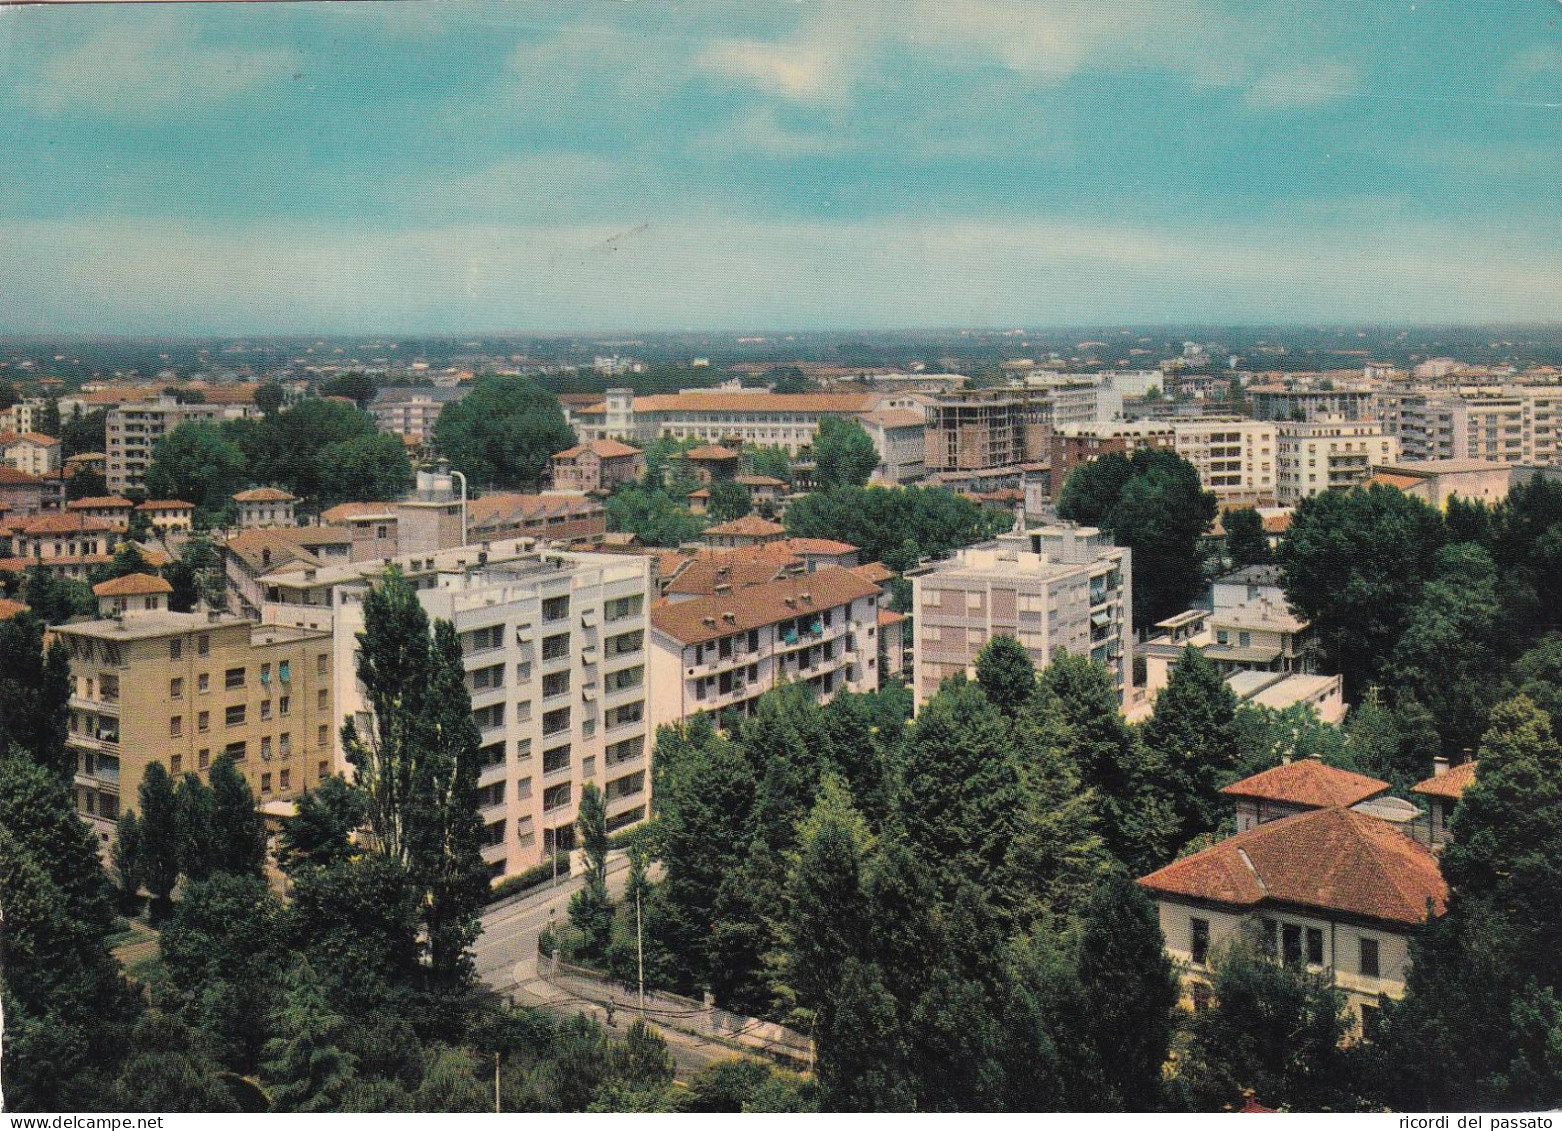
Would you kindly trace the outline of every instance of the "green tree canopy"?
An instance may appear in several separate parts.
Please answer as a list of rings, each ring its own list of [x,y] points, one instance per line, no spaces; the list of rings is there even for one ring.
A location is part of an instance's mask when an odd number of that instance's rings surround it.
[[[1153,715],[1144,725],[1143,740],[1165,765],[1179,824],[1178,844],[1214,831],[1222,822],[1230,805],[1218,789],[1236,780],[1241,758],[1235,717],[1238,699],[1226,684],[1218,664],[1191,645],[1183,650],[1165,687],[1156,696]]]
[[[144,479],[150,498],[181,499],[192,503],[208,516],[224,516],[232,506],[230,497],[250,484],[250,463],[243,449],[225,435],[221,426],[203,421],[185,421],[159,439],[153,447],[153,459]]]
[[[963,496],[943,488],[839,487],[812,493],[788,505],[783,520],[790,536],[840,539],[860,547],[865,561],[879,560],[900,573],[915,566],[922,558],[946,554],[954,549],[983,541],[1012,527],[1013,513],[987,508]]]
[[[826,415],[820,420],[812,451],[815,465],[814,480],[818,487],[826,490],[836,487],[865,487],[879,461],[877,450],[870,436],[857,420]]]
[[[479,487],[535,489],[541,481],[553,454],[575,444],[575,439],[554,396],[526,378],[487,376],[478,378],[467,397],[444,406],[434,428],[434,442],[439,451]]]
[[[1014,718],[1036,693],[1036,675],[1035,666],[1028,652],[1015,637],[1001,633],[991,639],[982,649],[977,658],[976,667],[977,681],[991,702],[1010,718]]]
[[[1273,555],[1263,527],[1262,518],[1254,508],[1246,507],[1227,512],[1223,519],[1226,535],[1226,550],[1232,569],[1239,569],[1252,565],[1269,563]]]

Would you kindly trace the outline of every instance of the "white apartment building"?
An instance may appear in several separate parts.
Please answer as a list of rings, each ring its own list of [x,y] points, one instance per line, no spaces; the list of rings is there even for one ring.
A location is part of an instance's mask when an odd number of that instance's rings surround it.
[[[651,590],[649,557],[532,551],[529,538],[482,547],[472,546],[394,560],[408,576],[430,618],[452,621],[460,637],[474,717],[482,736],[481,803],[487,834],[484,856],[496,879],[542,863],[554,849],[572,848],[581,788],[592,782],[604,793],[609,827],[614,831],[644,819],[649,811],[651,726],[648,716],[647,612]],[[363,599],[386,564],[376,561],[304,572],[296,587],[274,585],[261,612],[267,622],[332,628],[338,698],[342,715],[365,727],[370,720],[356,673],[357,634],[363,628]],[[337,750],[339,769],[351,773]]]
[[[1499,388],[1467,388],[1455,391],[1402,390],[1380,393],[1376,399],[1377,416],[1386,433],[1400,439],[1406,460],[1480,460],[1509,464],[1549,464],[1559,459],[1562,433],[1562,386],[1511,386]]]
[[[1222,502],[1256,501],[1275,498],[1278,480],[1278,427],[1275,423],[1230,417],[1217,417],[1173,422],[1174,450],[1198,470],[1201,483]]]
[[[253,404],[226,404],[180,403],[170,396],[148,402],[128,403],[108,408],[106,420],[106,480],[111,494],[123,494],[127,489],[143,487],[145,474],[151,463],[153,449],[158,439],[186,421],[219,422],[226,419],[245,418],[257,414]]]
[[[1338,418],[1322,418],[1315,420],[1278,423],[1276,498],[1284,506],[1331,489],[1358,486],[1370,478],[1372,466],[1393,463],[1399,458],[1400,443],[1397,439],[1385,435],[1380,424],[1366,421],[1350,421]]]
[[[41,432],[41,425],[47,405],[46,398],[25,398],[9,408],[0,411],[0,432],[7,431],[18,433]],[[62,414],[66,411],[62,408]]]
[[[381,389],[368,407],[380,431],[394,433],[415,444],[421,444],[431,439],[434,426],[445,405],[462,399],[469,390],[469,385],[452,388],[397,387]]]
[[[806,682],[824,702],[840,691],[863,692],[878,689],[880,586],[833,564],[808,573],[735,590],[719,585],[715,594],[659,607],[651,613],[651,720],[653,728],[706,710],[718,716],[730,710],[751,714],[760,695],[785,682]]]
[[[1012,635],[1025,647],[1038,670],[1045,668],[1058,648],[1097,660],[1113,671],[1120,693],[1131,689],[1133,641],[1130,549],[1117,547],[1096,528],[1058,526],[999,536],[994,542],[968,548],[912,574],[915,635],[913,692],[919,705],[934,695],[945,678],[963,673],[973,676],[977,655],[995,635]]]

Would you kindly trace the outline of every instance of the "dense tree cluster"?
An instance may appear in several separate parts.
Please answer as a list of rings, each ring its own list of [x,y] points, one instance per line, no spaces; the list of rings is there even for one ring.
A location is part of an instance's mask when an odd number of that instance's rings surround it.
[[[466,474],[474,488],[535,490],[542,482],[553,454],[576,443],[555,396],[525,377],[480,376],[466,396],[443,407],[434,429],[434,445],[456,468]]]
[[[877,450],[872,439],[859,422],[848,418],[827,416],[820,421],[812,448],[812,456],[815,465],[813,479],[818,488],[826,490],[839,487],[865,487],[879,461]]]
[[[925,558],[945,555],[958,548],[988,539],[1012,527],[1013,512],[987,507],[944,488],[889,488],[844,486],[814,492],[788,505],[783,521],[791,536],[838,539],[861,547],[864,561],[881,561],[898,573],[914,567]]]

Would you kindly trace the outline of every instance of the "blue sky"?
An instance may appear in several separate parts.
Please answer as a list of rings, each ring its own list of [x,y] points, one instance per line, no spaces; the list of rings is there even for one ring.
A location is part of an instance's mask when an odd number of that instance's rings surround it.
[[[879,328],[1197,322],[1452,322],[1562,319],[1562,4],[1552,0],[977,0],[518,3],[406,2],[381,4],[73,6],[0,10],[0,332],[207,333]]]

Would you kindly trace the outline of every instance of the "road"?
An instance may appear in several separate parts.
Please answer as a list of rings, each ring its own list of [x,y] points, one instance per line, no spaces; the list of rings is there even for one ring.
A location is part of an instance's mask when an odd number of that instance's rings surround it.
[[[488,985],[521,1005],[539,1007],[564,1017],[581,1011],[605,1023],[607,1019],[602,1007],[573,996],[543,980],[538,973],[538,939],[551,922],[566,923],[570,897],[585,884],[578,873],[516,899],[487,908],[482,917],[483,930],[473,947],[478,976]],[[727,1046],[659,1025],[653,1025],[668,1043],[678,1079],[685,1079],[712,1063],[738,1055]],[[625,889],[629,864],[625,853],[611,853],[607,864],[609,893],[618,899]],[[621,1031],[631,1020],[620,1009],[614,1018]]]

